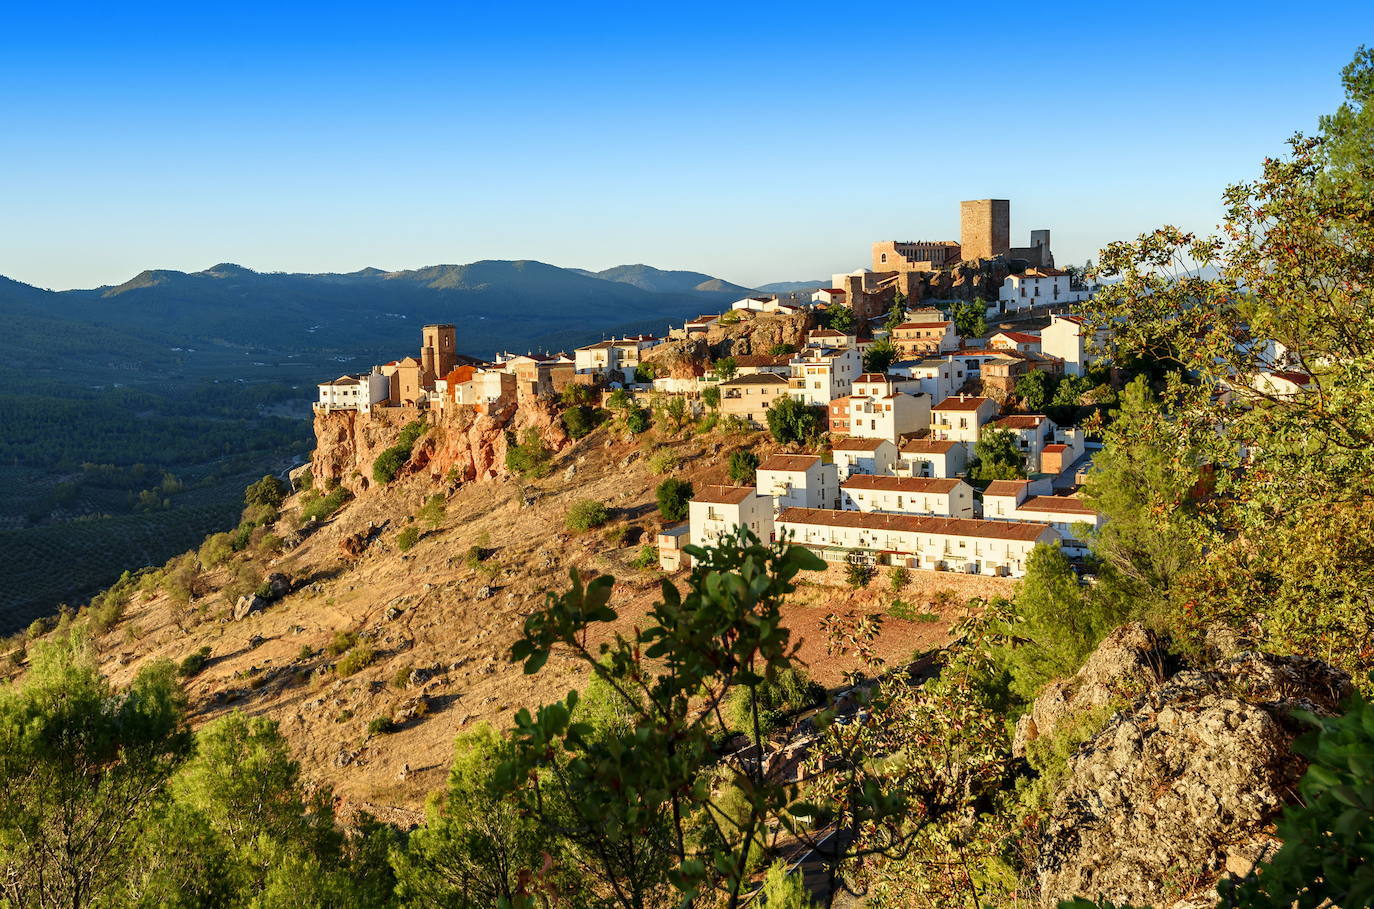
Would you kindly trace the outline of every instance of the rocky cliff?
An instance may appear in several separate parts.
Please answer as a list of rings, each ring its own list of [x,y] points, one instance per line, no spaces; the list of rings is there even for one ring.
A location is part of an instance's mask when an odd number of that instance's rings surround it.
[[[741,313],[740,321],[729,324],[713,324],[704,335],[695,335],[689,339],[668,342],[647,352],[644,361],[654,366],[659,375],[685,379],[703,375],[711,362],[725,356],[765,355],[777,345],[788,344],[799,350],[804,344],[807,332],[818,325],[813,314],[805,312],[792,315],[780,315],[756,313]]]
[[[518,437],[526,428],[534,428],[550,448],[557,452],[568,442],[553,402],[531,397],[517,405],[513,402],[494,405],[485,412],[465,407],[423,414],[412,408],[379,408],[369,414],[341,411],[315,414],[314,423],[317,445],[312,457],[312,470],[316,480],[337,481],[356,495],[371,485],[371,465],[382,451],[395,442],[400,427],[416,419],[426,419],[432,427],[416,444],[404,471],[405,475],[426,475],[436,481],[444,478],[461,483],[504,477],[508,432]]]
[[[1166,657],[1163,643],[1138,625],[1127,625],[1110,635],[1074,678],[1048,687],[1019,725],[1016,746],[1019,751],[1085,711],[1127,701],[1070,760],[1066,781],[1059,789],[1042,833],[1035,870],[1045,902],[1084,896],[1160,908],[1215,904],[1215,882],[1226,873],[1244,874],[1275,845],[1271,830],[1277,813],[1292,797],[1306,764],[1290,748],[1303,726],[1292,716],[1297,709],[1331,715],[1351,689],[1348,676],[1317,660],[1240,650],[1213,662],[1184,667]]]

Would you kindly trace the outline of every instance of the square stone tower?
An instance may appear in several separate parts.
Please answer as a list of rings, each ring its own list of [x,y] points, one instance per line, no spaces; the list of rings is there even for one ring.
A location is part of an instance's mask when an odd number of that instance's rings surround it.
[[[432,324],[423,326],[421,359],[422,369],[427,378],[427,384],[432,384],[434,379],[443,377],[456,367],[456,330],[453,324]]]
[[[961,228],[961,257],[965,260],[984,258],[1007,254],[1010,247],[1010,200],[985,199],[960,202]]]

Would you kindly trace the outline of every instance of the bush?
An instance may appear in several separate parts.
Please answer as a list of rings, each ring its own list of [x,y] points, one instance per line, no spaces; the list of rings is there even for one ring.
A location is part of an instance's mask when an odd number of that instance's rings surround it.
[[[210,646],[203,646],[198,650],[186,656],[180,663],[178,667],[178,673],[183,678],[190,678],[199,674],[208,662],[212,653]]]
[[[769,430],[775,440],[782,444],[811,442],[821,431],[825,424],[825,413],[822,408],[807,405],[793,397],[782,397],[768,410],[767,419]]]
[[[370,721],[366,728],[366,735],[370,737],[383,734],[388,734],[396,730],[396,725],[390,716],[379,716]]]
[[[398,533],[396,541],[400,551],[405,552],[414,547],[420,536],[420,530],[413,524],[408,526]]]
[[[525,429],[518,444],[513,443],[513,437],[508,437],[508,444],[505,462],[507,469],[518,475],[539,478],[547,474],[552,453],[544,444],[542,438],[537,430],[531,427]]]
[[[721,391],[719,387],[715,386],[708,386],[702,390],[701,395],[703,403],[709,408],[714,411],[720,407],[721,399]]]
[[[786,715],[800,711],[819,701],[824,694],[824,689],[812,681],[803,669],[789,668],[777,673],[773,681],[763,681],[756,687],[760,731],[766,734],[779,726]],[[734,732],[752,733],[752,716],[749,686],[740,684],[732,686],[722,706],[723,716],[729,728]]]
[[[393,481],[405,465],[409,462],[415,443],[425,431],[426,427],[422,419],[410,423],[402,428],[395,443],[380,453],[374,462],[372,475],[375,482],[385,485]]]
[[[561,396],[562,403],[568,407],[575,407],[584,406],[592,402],[593,394],[591,386],[583,383],[573,383],[566,386]]]
[[[411,669],[408,665],[402,665],[394,672],[390,681],[391,686],[396,689],[405,689],[409,684]]]
[[[305,490],[313,488],[314,482],[313,471],[308,467],[299,474],[295,480],[298,489]]]
[[[316,499],[303,506],[300,513],[300,521],[304,523],[314,520],[325,520],[336,512],[351,498],[351,494],[344,488],[340,487],[332,491],[327,495]]]
[[[634,434],[640,434],[646,431],[650,425],[650,413],[646,408],[634,407],[625,415],[625,424],[627,429]]]
[[[654,451],[648,458],[648,466],[655,474],[662,475],[674,470],[681,464],[681,459],[678,454],[667,448],[661,448]]]
[[[752,451],[746,449],[733,452],[729,460],[729,474],[732,482],[737,485],[752,485],[755,479],[755,474],[760,462],[759,457]]]
[[[675,522],[683,520],[688,516],[689,503],[694,493],[693,485],[689,482],[673,477],[668,477],[658,485],[655,495],[660,515],[666,520]]]
[[[244,498],[246,505],[250,506],[265,505],[275,508],[279,507],[286,498],[288,491],[284,483],[275,476],[268,475],[246,488]]]
[[[909,570],[904,566],[899,565],[893,567],[889,573],[889,581],[891,589],[895,593],[899,592],[909,583],[911,575]]]
[[[332,657],[336,657],[346,652],[356,646],[359,640],[358,635],[354,632],[339,631],[326,647],[326,652]]]
[[[898,619],[926,623],[936,622],[940,618],[938,613],[932,612],[919,611],[915,605],[900,599],[894,599],[887,610],[887,614]]]
[[[858,588],[867,587],[876,574],[877,569],[868,553],[858,549],[849,551],[846,557],[846,566],[845,573],[846,581],[851,587]]]
[[[588,499],[583,499],[574,503],[569,510],[566,517],[566,526],[571,530],[577,532],[584,532],[604,524],[609,518],[609,512],[605,505],[599,501]]]
[[[569,436],[574,439],[579,439],[590,433],[596,426],[595,413],[591,407],[584,405],[568,408],[562,415],[562,423]]]
[[[198,550],[197,557],[202,566],[208,569],[215,568],[227,561],[232,555],[235,550],[233,544],[233,536],[228,533],[216,533],[207,537]]]
[[[437,528],[444,519],[446,512],[445,498],[439,494],[429,496],[418,513],[417,518],[426,524],[432,529]]]
[[[335,673],[341,677],[348,677],[360,671],[373,663],[376,658],[375,650],[366,641],[358,644],[341,657],[335,665]]]
[[[769,355],[774,356],[788,355],[797,353],[797,346],[787,343],[779,343],[774,345],[768,350]]]
[[[657,547],[651,543],[645,543],[640,549],[634,560],[631,563],[633,567],[640,569],[647,569],[652,568],[658,565],[658,554]]]

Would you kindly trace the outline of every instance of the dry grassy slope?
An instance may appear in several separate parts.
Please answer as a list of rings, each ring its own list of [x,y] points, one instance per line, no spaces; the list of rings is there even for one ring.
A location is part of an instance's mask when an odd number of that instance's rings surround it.
[[[628,567],[640,544],[614,549],[603,530],[577,536],[563,531],[564,512],[576,498],[598,498],[615,509],[615,521],[652,533],[657,521],[652,491],[661,478],[648,469],[645,451],[654,441],[623,439],[604,427],[559,453],[550,477],[522,485],[513,479],[467,483],[449,496],[447,519],[406,554],[395,548],[396,530],[439,487],[429,476],[413,476],[362,494],[332,520],[271,566],[306,585],[261,613],[238,622],[212,618],[183,628],[165,597],[130,606],[124,622],[137,632],[131,645],[124,627],[107,636],[106,672],[124,682],[148,659],[179,659],[205,644],[213,648],[213,661],[188,685],[197,725],[233,709],[278,719],[311,778],[334,786],[344,810],[363,807],[396,821],[416,817],[428,793],[442,786],[454,735],[477,722],[506,726],[516,708],[552,700],[583,682],[572,662],[555,656],[541,674],[529,678],[504,658],[526,615],[540,605],[546,592],[564,588],[569,568],[611,573],[621,579],[614,599],[626,628],[654,601],[659,572]],[[806,582],[787,612],[813,676],[835,685],[852,662],[827,652],[818,622],[829,612],[882,611],[891,597],[884,577],[868,590],[853,592],[833,571]],[[699,483],[725,481],[725,461],[733,448],[760,438],[713,435],[663,442],[684,458],[678,474]],[[318,652],[342,629],[368,635],[379,654],[376,663],[346,679],[325,669],[333,660]],[[880,650],[892,660],[943,641],[951,614],[936,622],[887,621]],[[1000,580],[919,574],[903,599],[925,604],[936,589],[956,587],[961,597],[1008,589]],[[388,735],[365,736],[369,720],[395,714],[423,693],[431,711]],[[373,522],[390,524],[368,551],[352,561],[341,556],[339,541]],[[400,670],[432,668],[434,676],[416,688],[397,689],[390,682]],[[468,567],[464,555],[480,539],[494,551],[486,564],[491,576]],[[283,521],[290,521],[296,503],[288,500]],[[300,660],[303,645],[319,655]],[[217,611],[223,598],[209,594]]]

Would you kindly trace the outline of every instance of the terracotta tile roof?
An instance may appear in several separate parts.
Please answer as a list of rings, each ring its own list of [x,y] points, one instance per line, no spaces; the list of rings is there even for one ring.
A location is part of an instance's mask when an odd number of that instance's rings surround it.
[[[976,411],[983,403],[993,400],[986,397],[972,396],[948,397],[932,409],[938,411]]]
[[[1085,503],[1075,497],[1065,496],[1036,496],[1027,499],[1016,507],[1021,511],[1057,512],[1095,516],[1097,513]]]
[[[1078,325],[1083,325],[1085,320],[1081,316],[1066,315],[1055,317],[1059,321],[1066,321]]]
[[[899,451],[905,454],[947,454],[957,445],[962,443],[950,440],[939,441],[927,439],[917,439],[904,443]]]
[[[331,381],[318,384],[325,386],[345,386],[361,384],[361,378],[356,376],[349,376],[345,375]]]
[[[1035,415],[1013,414],[991,421],[988,425],[996,428],[1014,430],[1038,429],[1048,418],[1042,415]]]
[[[753,368],[769,366],[784,366],[790,363],[792,354],[776,355],[738,355],[733,358],[737,368]]]
[[[808,337],[846,337],[845,333],[836,330],[828,329],[817,329],[808,333]]]
[[[961,480],[949,478],[928,478],[864,475],[852,476],[840,486],[844,489],[886,491],[929,494],[948,494],[960,484]]]
[[[766,470],[785,471],[804,471],[820,462],[820,455],[797,455],[775,454],[768,457],[758,466],[757,470],[762,471]]]
[[[716,504],[739,504],[755,494],[755,487],[742,486],[709,485],[702,487],[695,492],[692,501],[696,502]]]
[[[984,497],[993,496],[1018,496],[1028,485],[1028,481],[1022,480],[993,480],[985,489],[983,493]]]
[[[898,531],[939,535],[960,536],[1007,540],[1032,541],[1040,537],[1050,526],[1043,523],[966,519],[803,508],[792,507],[783,511],[776,521],[780,524],[801,524]]]
[[[894,380],[885,373],[864,373],[854,380],[856,382],[864,382],[868,383],[875,382],[879,382],[888,383]]]
[[[837,288],[820,288],[819,291],[833,295],[839,294],[843,294],[847,291]]]
[[[1300,386],[1307,386],[1312,380],[1312,376],[1304,373],[1289,371],[1276,371],[1269,374],[1273,377],[1288,381]]]
[[[1016,343],[1037,344],[1041,342],[1040,336],[1014,331],[999,331],[992,336],[993,338],[1004,337]]]
[[[778,384],[785,385],[789,384],[788,378],[772,373],[766,372],[739,376],[726,382],[720,383],[721,387],[732,387],[746,385],[771,385]]]
[[[896,326],[896,330],[926,328],[938,328],[952,325],[953,323],[949,321],[931,321],[929,322],[905,322]]]
[[[831,450],[870,451],[875,451],[887,440],[870,438],[849,438],[834,442]]]
[[[1045,453],[1061,453],[1067,450],[1067,446],[1063,444],[1054,443],[1056,444],[1048,444],[1043,447],[1042,451]]]
[[[602,349],[607,349],[616,346],[616,342],[609,340],[603,341],[577,348],[580,351],[586,351]]]

